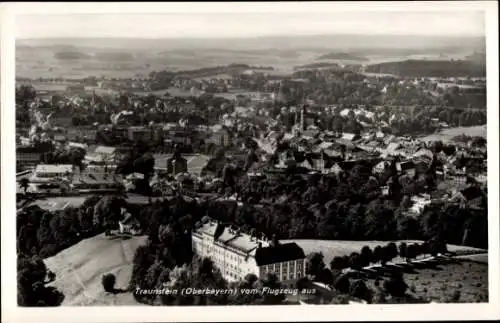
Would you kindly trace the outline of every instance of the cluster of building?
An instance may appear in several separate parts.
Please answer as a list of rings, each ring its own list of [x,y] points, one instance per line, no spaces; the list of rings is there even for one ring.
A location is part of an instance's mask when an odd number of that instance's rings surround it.
[[[407,214],[419,215],[425,206],[435,201],[463,202],[474,208],[485,207],[486,197],[484,191],[487,182],[486,147],[475,147],[469,144],[447,142],[454,152],[447,154],[443,151],[437,152],[430,149],[434,143],[408,136],[397,136],[384,133],[376,129],[368,129],[361,133],[337,133],[330,131],[319,131],[308,118],[303,108],[298,114],[297,123],[291,132],[270,131],[267,136],[255,139],[261,152],[261,160],[253,164],[246,175],[253,177],[272,177],[290,168],[301,169],[303,173],[316,173],[341,177],[342,173],[348,172],[358,164],[372,164],[372,178],[380,188],[383,195],[389,195],[393,179],[384,177],[394,166],[399,184],[404,187],[417,181],[425,182],[425,174],[431,169],[437,187],[428,188],[426,192],[418,193],[410,193],[412,205]],[[269,168],[269,158],[273,155],[278,157],[275,163]],[[278,150],[278,145],[287,142],[289,148]]]

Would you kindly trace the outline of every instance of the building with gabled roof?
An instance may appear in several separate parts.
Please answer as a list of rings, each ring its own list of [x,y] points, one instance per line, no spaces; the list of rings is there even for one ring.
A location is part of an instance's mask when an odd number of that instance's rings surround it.
[[[260,278],[269,273],[275,273],[283,286],[294,286],[297,280],[305,276],[306,257],[304,251],[295,243],[281,243],[276,239],[270,241],[264,237],[259,238],[256,234],[244,234],[241,230],[210,219],[204,223],[200,223],[192,233],[193,250],[201,257],[209,257],[220,270],[224,278],[229,281],[239,281],[249,274],[254,274]]]
[[[93,152],[90,152],[86,154],[85,158],[85,162],[88,164],[105,164],[112,163],[115,161],[116,153],[116,147],[104,146],[97,146]]]

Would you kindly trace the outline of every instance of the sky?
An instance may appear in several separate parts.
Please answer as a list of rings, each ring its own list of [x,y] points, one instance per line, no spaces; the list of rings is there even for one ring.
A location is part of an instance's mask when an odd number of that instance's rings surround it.
[[[380,12],[352,11],[352,12],[306,13],[230,13],[160,14],[57,14],[17,15],[15,21],[16,37],[21,39],[32,38],[126,37],[137,38],[218,38],[299,35],[354,34],[375,35],[379,34],[392,35],[476,36],[485,36],[484,12],[463,12],[458,11],[442,12]]]

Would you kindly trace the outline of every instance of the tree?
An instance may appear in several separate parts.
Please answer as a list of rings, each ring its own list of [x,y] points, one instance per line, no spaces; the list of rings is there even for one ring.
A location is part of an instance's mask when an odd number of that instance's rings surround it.
[[[382,247],[380,246],[376,246],[373,251],[372,258],[373,262],[382,262],[383,258],[382,255],[383,257]]]
[[[393,296],[397,297],[401,297],[405,295],[407,288],[408,290],[408,286],[405,282],[401,273],[397,272],[395,272],[391,277],[389,280],[384,281],[384,288],[386,292]]]
[[[23,189],[25,194],[26,194],[27,190],[29,187],[29,179],[25,177],[24,177],[20,179],[19,184],[20,188]]]
[[[360,279],[361,280],[357,280],[352,284],[351,285],[350,292],[351,296],[364,300],[369,301],[371,300],[371,293],[366,284],[365,281]]]
[[[333,269],[337,269],[339,270],[347,268],[349,265],[345,258],[343,257],[337,256],[333,258],[330,264],[330,267],[333,271]]]
[[[55,288],[53,287],[48,287],[45,285],[55,279],[55,275],[49,273],[42,259],[36,256],[32,257],[22,253],[18,255],[17,268],[18,306],[60,306],[64,299],[64,295]]]
[[[420,229],[420,223],[416,218],[405,215],[398,212],[399,213],[396,217],[397,229],[398,235],[400,239],[413,239],[421,236]]]
[[[339,276],[335,281],[334,283],[334,287],[338,292],[347,294],[350,290],[350,282],[348,276],[344,274],[344,275]]]
[[[420,246],[421,254],[424,256],[428,254],[429,254],[429,243],[427,242],[423,242]]]
[[[428,243],[428,251],[431,256],[436,257],[438,255],[439,251],[439,247],[437,243],[434,239],[431,239]]]
[[[408,262],[415,258],[416,258],[416,251],[415,244],[411,244],[407,247],[406,252],[406,261]]]
[[[101,282],[103,287],[106,292],[111,293],[115,293],[115,288],[116,278],[114,274],[107,274],[102,276],[102,280]]]
[[[48,282],[53,282],[56,278],[56,274],[53,272],[49,270],[47,273]]]
[[[360,258],[361,258],[360,260],[363,267],[368,266],[373,260],[373,253],[369,246],[363,246],[361,250]]]
[[[407,244],[404,242],[402,242],[399,246],[399,256],[402,258],[406,258],[407,252]]]
[[[309,255],[307,261],[307,269],[306,273],[315,277],[318,277],[321,273],[321,272],[325,267],[323,254],[320,252],[314,252]]]
[[[448,253],[447,245],[446,242],[441,239],[438,239],[438,249],[441,254],[445,254]]]
[[[36,97],[36,92],[35,88],[31,85],[27,85],[23,84],[18,87],[16,87],[15,96],[16,102],[20,102],[22,103],[31,101],[35,99]]]
[[[332,271],[327,268],[323,268],[323,269],[320,273],[320,274],[317,278],[318,281],[323,283],[327,285],[332,285],[334,281],[334,277]]]
[[[417,243],[412,244],[414,245],[414,251],[415,249],[414,253],[415,257],[416,258],[422,254],[422,250],[421,246]]]
[[[395,243],[393,241],[386,246],[387,254],[387,261],[390,261],[396,257],[397,257],[398,253],[398,249]]]
[[[363,264],[362,263],[360,254],[359,254],[355,252],[353,253],[352,253],[350,257],[350,261],[349,263],[351,268],[354,269],[361,269]]]

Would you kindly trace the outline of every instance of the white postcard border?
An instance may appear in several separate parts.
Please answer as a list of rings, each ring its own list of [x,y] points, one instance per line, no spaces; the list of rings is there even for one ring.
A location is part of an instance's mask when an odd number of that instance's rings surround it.
[[[0,5],[1,43],[1,130],[2,228],[2,315],[5,322],[142,322],[175,321],[181,322],[194,321],[291,321],[324,320],[328,321],[395,320],[449,320],[494,319],[500,317],[499,252],[499,166],[498,151],[499,139],[498,117],[498,4],[492,1],[450,2],[423,2],[353,2],[345,3],[323,2],[225,3],[136,3],[9,3]],[[15,208],[15,192],[12,188],[15,181],[15,135],[14,90],[15,86],[14,23],[14,14],[25,13],[39,14],[98,13],[126,13],[235,12],[315,12],[360,10],[367,11],[387,11],[390,5],[390,11],[443,11],[480,10],[485,12],[487,37],[488,166],[489,222],[489,304],[436,304],[414,305],[350,305],[265,306],[183,307],[66,307],[36,309],[18,308],[16,299]]]

